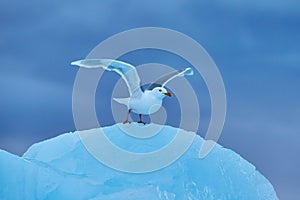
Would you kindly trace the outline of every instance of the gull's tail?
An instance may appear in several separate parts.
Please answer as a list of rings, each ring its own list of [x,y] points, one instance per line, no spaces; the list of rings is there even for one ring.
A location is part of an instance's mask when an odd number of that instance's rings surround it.
[[[127,106],[128,108],[129,103],[129,99],[131,98],[127,97],[129,98],[113,98],[113,100],[121,104],[123,104]]]

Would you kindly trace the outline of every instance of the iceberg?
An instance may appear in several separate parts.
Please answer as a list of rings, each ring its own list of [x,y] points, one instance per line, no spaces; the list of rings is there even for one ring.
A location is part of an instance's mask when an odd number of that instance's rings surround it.
[[[114,144],[127,151],[140,153],[154,151],[168,144],[179,130],[170,126],[163,126],[158,134],[142,139],[127,135],[116,124],[108,127],[66,133],[50,139],[32,145],[22,157],[11,154],[0,149],[0,199],[4,200],[19,199],[38,199],[55,200],[60,199],[81,200],[85,199],[100,200],[200,200],[274,200],[278,199],[272,186],[268,180],[254,168],[255,167],[236,153],[217,144],[211,153],[203,159],[199,159],[199,150],[204,140],[199,136],[195,134],[191,145],[183,155],[170,165],[156,171],[145,173],[129,173],[112,169],[96,159],[87,149],[81,139],[82,134],[86,136],[102,131],[109,140]],[[190,132],[181,130],[183,133],[190,134]]]

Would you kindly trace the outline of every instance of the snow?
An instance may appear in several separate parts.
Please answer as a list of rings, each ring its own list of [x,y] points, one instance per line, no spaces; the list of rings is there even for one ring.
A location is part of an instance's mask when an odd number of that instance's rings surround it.
[[[63,134],[57,137],[35,144],[21,157],[0,150],[0,199],[67,199],[78,200],[82,199],[107,200],[154,200],[158,199],[165,200],[202,200],[214,200],[218,199],[225,200],[249,200],[269,200],[278,199],[272,186],[267,179],[256,170],[254,166],[242,158],[236,153],[219,145],[204,159],[199,159],[199,150],[203,141],[201,137],[195,135],[192,145],[179,159],[167,167],[153,172],[136,174],[121,172],[108,167],[97,160],[88,152],[80,139],[80,135],[87,135],[101,131],[109,138],[111,142],[128,151],[135,152],[146,152],[153,151],[167,145],[170,140],[175,137],[178,129],[168,126],[162,127],[159,133],[146,139],[137,138],[124,134],[116,125],[102,128]],[[191,133],[181,130],[189,134]]]

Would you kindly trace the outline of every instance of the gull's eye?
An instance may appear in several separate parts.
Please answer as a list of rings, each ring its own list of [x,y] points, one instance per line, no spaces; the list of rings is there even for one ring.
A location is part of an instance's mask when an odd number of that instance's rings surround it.
[[[159,89],[159,93],[160,92],[163,90]]]

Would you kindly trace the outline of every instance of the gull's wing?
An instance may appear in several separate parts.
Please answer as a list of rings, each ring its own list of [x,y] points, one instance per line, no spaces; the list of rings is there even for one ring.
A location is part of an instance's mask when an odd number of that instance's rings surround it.
[[[84,59],[86,60],[81,60],[75,61],[70,64],[75,65],[76,65],[80,67],[87,68],[102,68],[109,71],[114,71],[120,75],[122,77],[126,84],[129,90],[130,96],[134,93],[137,94],[142,92],[140,88],[140,79],[135,67],[130,64],[123,62],[115,60],[109,59]]]
[[[151,90],[155,88],[156,87],[165,87],[166,84],[170,81],[179,76],[192,75],[193,75],[193,70],[190,68],[185,68],[185,69],[177,71],[172,72],[166,75],[159,78],[159,79],[152,83],[151,84],[147,89],[147,90]]]

